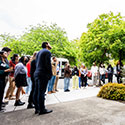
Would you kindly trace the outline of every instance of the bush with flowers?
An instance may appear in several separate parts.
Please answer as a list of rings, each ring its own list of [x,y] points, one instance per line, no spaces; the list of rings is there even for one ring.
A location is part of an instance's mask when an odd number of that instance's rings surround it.
[[[124,84],[112,83],[107,83],[109,84],[105,84],[105,85],[101,87],[101,89],[98,94],[97,96],[100,97],[113,100],[120,100],[125,101],[125,85]]]

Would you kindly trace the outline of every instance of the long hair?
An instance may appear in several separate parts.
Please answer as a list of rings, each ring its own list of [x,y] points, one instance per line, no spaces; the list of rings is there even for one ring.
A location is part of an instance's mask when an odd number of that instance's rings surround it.
[[[25,56],[23,56],[19,59],[19,63],[20,62],[24,64],[24,60]]]
[[[17,56],[18,58],[18,54],[14,54],[11,59],[11,60],[15,65],[15,60]]]
[[[34,52],[33,55],[32,60],[34,60],[35,59],[38,52]]]

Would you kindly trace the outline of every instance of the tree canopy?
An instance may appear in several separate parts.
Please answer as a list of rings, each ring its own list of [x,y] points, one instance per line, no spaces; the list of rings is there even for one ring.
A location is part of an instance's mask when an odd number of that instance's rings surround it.
[[[23,35],[16,37],[18,36],[11,36],[8,34],[4,34],[0,35],[0,37],[3,42],[2,46],[6,46],[11,47],[12,51],[11,55],[15,53],[19,54],[20,56],[23,55],[32,55],[34,51],[40,51],[42,42],[47,41],[52,45],[52,49],[51,52],[54,56],[62,58],[63,57],[69,59],[71,65],[80,65],[83,61],[87,66],[91,66],[93,62],[96,62],[97,64],[104,63],[109,61],[109,59],[121,60],[125,60],[125,23],[124,19],[121,15],[120,13],[119,13],[115,15],[111,12],[107,14],[102,14],[97,17],[93,22],[87,25],[88,31],[83,33],[80,39],[76,39],[71,41],[68,40],[67,34],[64,29],[61,28],[56,24],[47,25],[46,23],[40,24],[36,26],[29,26],[26,30]]]
[[[108,14],[103,14],[99,15],[97,19],[95,19],[91,24],[90,22],[87,26],[88,30],[86,33],[83,33],[80,39],[81,56],[83,61],[88,65],[90,66],[94,62],[96,62],[98,64],[103,63],[109,61],[109,59],[114,58],[112,59],[117,59],[121,60],[125,59],[125,22],[123,18],[119,13],[116,15],[115,15],[111,12]]]
[[[15,53],[17,53],[21,56],[22,55],[32,55],[34,51],[38,51],[42,48],[41,47],[42,42],[47,41],[52,45],[52,49],[51,51],[52,55],[59,57],[63,57],[69,59],[70,63],[75,65],[77,61],[76,59],[77,55],[77,54],[74,50],[74,44],[73,44],[70,42],[69,41],[66,32],[58,26],[56,25],[58,24],[52,24],[48,26],[49,25],[43,24],[44,25],[39,24],[36,26],[30,26],[30,27],[26,29],[26,31],[23,35],[18,38],[14,36],[9,36],[11,35],[5,34],[1,35],[3,42],[3,46],[7,46],[11,48],[12,50],[12,51],[11,55]]]

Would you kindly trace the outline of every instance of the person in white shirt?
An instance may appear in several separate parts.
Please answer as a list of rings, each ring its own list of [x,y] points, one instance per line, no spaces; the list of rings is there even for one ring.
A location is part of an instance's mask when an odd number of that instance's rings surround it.
[[[81,77],[81,87],[86,87],[87,85],[87,77],[88,71],[84,64],[82,64],[80,69]]]
[[[106,70],[104,65],[102,63],[99,69],[100,73],[100,79],[103,83],[104,85],[105,83],[105,78]]]
[[[92,84],[95,85],[97,84],[97,80],[98,72],[98,66],[97,68],[96,63],[93,63],[93,66],[91,67],[92,79]]]

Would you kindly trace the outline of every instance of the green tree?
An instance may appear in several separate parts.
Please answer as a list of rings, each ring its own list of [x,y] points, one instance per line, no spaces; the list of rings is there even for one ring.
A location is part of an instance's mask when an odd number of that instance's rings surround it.
[[[88,30],[86,33],[83,33],[80,39],[80,44],[83,60],[87,65],[91,66],[93,61],[94,62],[96,61],[97,64],[103,63],[109,61],[110,58],[119,59],[121,60],[124,59],[125,55],[124,56],[125,50],[125,22],[119,12],[117,15],[115,15],[111,12],[108,14],[103,14],[101,15],[91,23],[90,22],[87,26]]]
[[[41,47],[42,42],[47,41],[52,45],[52,49],[51,51],[52,55],[59,57],[63,57],[69,59],[71,65],[75,65],[77,62],[77,58],[76,60],[77,55],[75,51],[74,50],[74,44],[73,44],[70,42],[69,41],[66,32],[58,26],[56,25],[58,24],[53,24],[49,25],[49,26],[44,23],[43,25],[39,24],[36,26],[30,26],[30,27],[26,29],[26,31],[23,35],[19,37],[11,36],[8,34],[1,35],[3,42],[3,46],[8,46],[13,50],[11,54],[16,53],[18,53],[20,55],[32,55],[34,51],[38,51],[42,48]]]
[[[125,59],[125,22],[119,12],[117,15],[115,15],[111,12],[108,14],[103,14],[101,15],[91,23],[90,22],[87,26],[88,30],[86,33],[83,33],[80,39],[81,54],[82,59],[86,64],[87,66],[91,66],[93,62],[97,62],[95,63],[99,66],[102,62],[103,63],[109,62],[110,58],[122,60]],[[101,84],[100,80],[99,82],[99,86]]]

